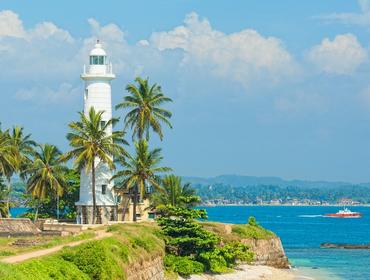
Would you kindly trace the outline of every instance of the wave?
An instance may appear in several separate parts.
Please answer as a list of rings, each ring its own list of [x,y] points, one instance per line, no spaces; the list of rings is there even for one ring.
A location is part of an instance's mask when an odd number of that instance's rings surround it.
[[[323,217],[323,215],[300,215],[297,217],[311,218],[319,217]]]

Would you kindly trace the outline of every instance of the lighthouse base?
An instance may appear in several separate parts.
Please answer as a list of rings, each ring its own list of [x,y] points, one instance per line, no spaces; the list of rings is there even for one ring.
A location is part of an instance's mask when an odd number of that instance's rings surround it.
[[[117,221],[117,206],[115,205],[109,205],[111,206],[103,205],[97,205],[96,207],[95,220],[95,224],[106,224],[111,221]],[[76,205],[77,209],[77,224],[93,224],[93,206],[91,205]]]

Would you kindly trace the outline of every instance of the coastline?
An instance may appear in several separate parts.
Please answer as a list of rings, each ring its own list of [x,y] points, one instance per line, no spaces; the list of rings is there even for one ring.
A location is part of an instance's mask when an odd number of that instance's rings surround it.
[[[319,280],[318,278],[314,278],[310,276],[306,276],[302,274],[300,270],[294,269],[279,269],[267,266],[261,265],[250,265],[244,264],[237,267],[234,272],[214,275],[210,274],[192,275],[188,278],[179,277],[180,280],[263,280]]]
[[[370,207],[370,204],[347,205],[339,204],[320,205],[304,204],[295,205],[289,204],[201,204],[196,207],[217,207],[244,206],[256,207],[263,206],[277,207],[281,206],[294,207]]]

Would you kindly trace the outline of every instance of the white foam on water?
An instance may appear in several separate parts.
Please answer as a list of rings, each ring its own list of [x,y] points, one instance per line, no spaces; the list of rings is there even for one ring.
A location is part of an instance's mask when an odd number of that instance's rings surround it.
[[[299,215],[298,217],[310,218],[323,217],[323,215]]]

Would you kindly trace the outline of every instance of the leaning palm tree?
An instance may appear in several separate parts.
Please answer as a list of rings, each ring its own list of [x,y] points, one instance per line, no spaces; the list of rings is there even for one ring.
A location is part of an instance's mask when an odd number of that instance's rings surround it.
[[[9,132],[9,136],[11,144],[14,149],[15,153],[15,159],[17,163],[17,170],[13,169],[13,172],[18,172],[22,179],[26,179],[27,175],[26,171],[29,167],[32,161],[31,158],[34,152],[34,147],[36,146],[36,142],[32,140],[30,134],[25,135],[22,127],[16,126]],[[8,174],[11,175],[7,177],[8,181],[8,191],[10,194],[12,185],[11,180],[13,174]],[[10,201],[10,196],[8,196],[7,206],[8,212],[8,216],[10,216],[10,209],[9,205]]]
[[[161,123],[164,123],[172,128],[169,118],[171,118],[172,113],[159,106],[167,102],[171,102],[172,100],[164,95],[160,86],[156,84],[150,86],[148,79],[143,79],[138,76],[135,80],[138,85],[132,84],[127,85],[126,89],[129,93],[129,95],[124,97],[122,102],[115,106],[116,109],[123,109],[128,108],[129,110],[124,119],[125,127],[124,131],[129,127],[133,130],[132,138],[143,139],[145,133],[145,138],[149,141],[149,132],[150,128],[159,135],[160,139],[163,140],[163,135]]]
[[[37,220],[38,212],[40,203],[50,194],[55,193],[57,200],[57,216],[59,211],[59,197],[63,194],[63,190],[68,186],[65,177],[66,167],[61,164],[61,157],[62,153],[58,150],[56,146],[48,144],[44,145],[38,145],[38,151],[34,151],[34,159],[31,166],[27,171],[30,176],[27,181],[27,192],[31,194],[33,198],[36,198],[38,202],[35,216],[35,220]]]
[[[192,188],[190,183],[181,184],[181,177],[172,174],[164,177],[161,181],[162,191],[154,191],[151,197],[151,205],[155,207],[162,205],[167,205],[185,207],[194,206],[193,204],[189,204],[185,202],[186,198],[193,197],[196,195],[195,189]]]
[[[76,122],[72,122],[68,125],[72,131],[66,135],[72,149],[72,150],[66,153],[63,158],[67,160],[74,158],[74,166],[79,170],[85,169],[87,173],[91,171],[92,183],[93,209],[92,210],[92,222],[95,223],[96,207],[96,180],[95,175],[97,165],[101,162],[107,165],[110,169],[116,169],[113,160],[113,156],[120,155],[126,155],[127,153],[121,144],[128,144],[123,138],[125,132],[119,131],[115,131],[111,134],[107,133],[108,129],[118,122],[118,119],[111,119],[106,122],[102,122],[103,111],[97,112],[92,106],[87,116],[84,113],[80,112],[80,120]]]
[[[135,142],[135,156],[128,155],[128,157],[122,157],[118,158],[118,162],[123,168],[114,175],[111,180],[115,180],[115,188],[117,192],[128,192],[132,194],[133,206],[133,221],[137,220],[136,214],[137,202],[139,194],[142,199],[147,193],[147,187],[149,184],[156,189],[161,189],[159,174],[171,171],[171,168],[158,166],[163,158],[161,155],[161,149],[156,149],[149,151],[148,143],[145,139]]]

